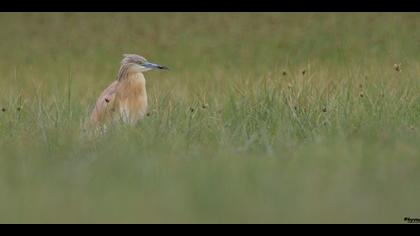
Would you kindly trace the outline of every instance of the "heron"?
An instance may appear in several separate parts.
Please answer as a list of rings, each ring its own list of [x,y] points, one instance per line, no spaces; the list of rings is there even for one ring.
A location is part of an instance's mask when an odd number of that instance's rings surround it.
[[[119,118],[124,122],[130,124],[135,124],[142,119],[143,119],[147,112],[148,104],[148,99],[146,89],[146,80],[143,74],[144,72],[157,69],[162,70],[168,70],[168,67],[149,62],[144,57],[134,54],[123,54],[123,58],[118,72],[116,81],[112,83],[101,93],[91,114],[91,120],[93,124],[98,125],[103,124],[107,121],[111,121]]]

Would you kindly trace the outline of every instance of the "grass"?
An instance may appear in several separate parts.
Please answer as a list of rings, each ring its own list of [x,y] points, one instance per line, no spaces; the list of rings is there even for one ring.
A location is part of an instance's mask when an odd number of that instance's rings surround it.
[[[419,13],[411,13],[97,13],[1,13],[0,78],[0,124],[0,223],[403,223],[403,217],[420,217],[420,78]],[[151,61],[171,67],[169,72],[150,72],[146,73],[151,115],[134,127],[118,126],[96,140],[83,138],[82,126],[100,92],[115,78],[122,53],[139,53]],[[395,70],[394,65],[400,63],[401,71]]]

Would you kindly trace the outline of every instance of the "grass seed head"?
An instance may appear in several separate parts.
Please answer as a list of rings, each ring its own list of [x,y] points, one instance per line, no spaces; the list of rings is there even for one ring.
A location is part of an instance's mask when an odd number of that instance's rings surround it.
[[[399,72],[403,71],[401,69],[401,63],[397,64],[393,64],[395,65],[393,66],[395,71]]]

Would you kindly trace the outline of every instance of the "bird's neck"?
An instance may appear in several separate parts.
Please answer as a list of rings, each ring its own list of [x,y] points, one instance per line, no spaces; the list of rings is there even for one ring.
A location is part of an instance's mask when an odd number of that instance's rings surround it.
[[[146,81],[144,76],[139,67],[135,66],[131,66],[127,67],[124,67],[120,68],[120,71],[118,79],[119,81],[121,94],[122,97],[131,98],[138,98],[145,101],[147,103]]]
[[[136,65],[123,65],[120,69],[118,79],[121,82],[126,82],[130,84],[136,85],[140,85],[145,86],[146,82],[145,78],[142,72],[140,67]]]
[[[118,104],[120,111],[127,120],[131,122],[134,122],[142,117],[146,114],[148,103],[147,99],[146,86],[146,81],[144,77],[143,73],[133,70],[129,70],[124,78],[119,82],[117,96]]]
[[[146,95],[146,80],[142,72],[134,71],[128,73],[126,78],[124,82],[128,84],[132,91],[136,91],[138,93]]]

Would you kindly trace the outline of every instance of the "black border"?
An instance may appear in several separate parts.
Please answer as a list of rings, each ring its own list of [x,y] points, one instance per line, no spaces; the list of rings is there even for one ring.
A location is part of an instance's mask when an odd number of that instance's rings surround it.
[[[0,2],[2,11],[6,11],[23,12],[27,11],[34,12],[61,12],[66,11],[75,12],[116,12],[169,12],[173,11],[180,12],[253,12],[291,12],[375,12],[414,12],[419,11],[420,0],[9,0]]]

